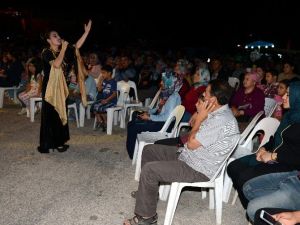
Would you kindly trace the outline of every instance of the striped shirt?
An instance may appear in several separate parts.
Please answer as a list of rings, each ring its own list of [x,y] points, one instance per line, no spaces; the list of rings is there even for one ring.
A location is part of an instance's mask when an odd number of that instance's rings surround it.
[[[197,171],[205,175],[209,178],[212,178],[226,157],[232,149],[236,143],[239,138],[239,131],[238,124],[227,104],[217,110],[209,114],[207,119],[203,121],[195,138],[202,144],[199,148],[193,150],[189,150],[186,145],[180,149],[181,153],[179,156],[179,160],[183,161],[192,168]]]

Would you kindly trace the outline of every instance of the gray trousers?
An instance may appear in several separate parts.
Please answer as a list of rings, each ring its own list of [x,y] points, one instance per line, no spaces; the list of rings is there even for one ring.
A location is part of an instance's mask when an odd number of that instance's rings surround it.
[[[141,167],[142,167],[138,189],[136,196],[135,214],[145,217],[150,217],[156,214],[158,192],[160,183],[183,182],[201,182],[210,180],[205,175],[201,173],[196,171],[187,165],[185,162],[178,160],[178,152],[177,154],[178,147],[174,146],[170,146],[157,144],[153,144],[151,145],[146,145],[143,150],[142,157]]]

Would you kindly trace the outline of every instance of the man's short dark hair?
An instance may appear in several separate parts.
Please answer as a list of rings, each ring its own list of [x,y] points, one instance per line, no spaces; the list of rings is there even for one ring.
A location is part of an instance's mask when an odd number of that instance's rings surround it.
[[[210,94],[211,96],[215,96],[217,99],[219,104],[222,105],[228,104],[233,92],[233,88],[228,84],[228,82],[216,79],[209,82],[210,88],[211,86]]]

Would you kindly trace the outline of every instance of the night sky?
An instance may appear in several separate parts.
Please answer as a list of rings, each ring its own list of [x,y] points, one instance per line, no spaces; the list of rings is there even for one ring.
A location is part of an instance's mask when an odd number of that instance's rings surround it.
[[[288,43],[292,49],[300,49],[299,42],[299,27],[297,23],[300,10],[295,1],[240,1],[236,3],[229,1],[201,1],[195,2],[181,1],[181,4],[170,2],[168,6],[161,1],[139,1],[139,3],[118,2],[104,3],[100,0],[101,7],[93,6],[89,1],[83,2],[78,7],[74,3],[58,5],[58,1],[52,1],[52,5],[45,7],[29,1],[16,1],[12,0],[0,2],[1,10],[9,7],[26,12],[27,17],[31,19],[27,25],[31,38],[38,37],[40,32],[47,27],[52,27],[59,31],[66,39],[75,40],[83,33],[83,23],[87,22],[90,17],[93,21],[93,25],[88,42],[98,43],[104,45],[125,45],[136,40],[145,41],[154,45],[163,46],[167,45],[174,46],[189,46],[223,48],[230,48],[239,44],[243,45],[251,41],[260,40],[270,41],[280,48],[286,48]]]

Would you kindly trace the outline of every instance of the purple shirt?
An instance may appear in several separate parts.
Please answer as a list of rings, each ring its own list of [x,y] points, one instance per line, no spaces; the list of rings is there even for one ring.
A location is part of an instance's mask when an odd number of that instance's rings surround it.
[[[251,93],[245,94],[245,90],[243,86],[236,92],[231,100],[231,107],[235,107],[239,109],[244,111],[244,115],[248,116],[253,117],[259,112],[264,110],[265,98],[264,93],[259,88],[255,87],[253,91]]]

